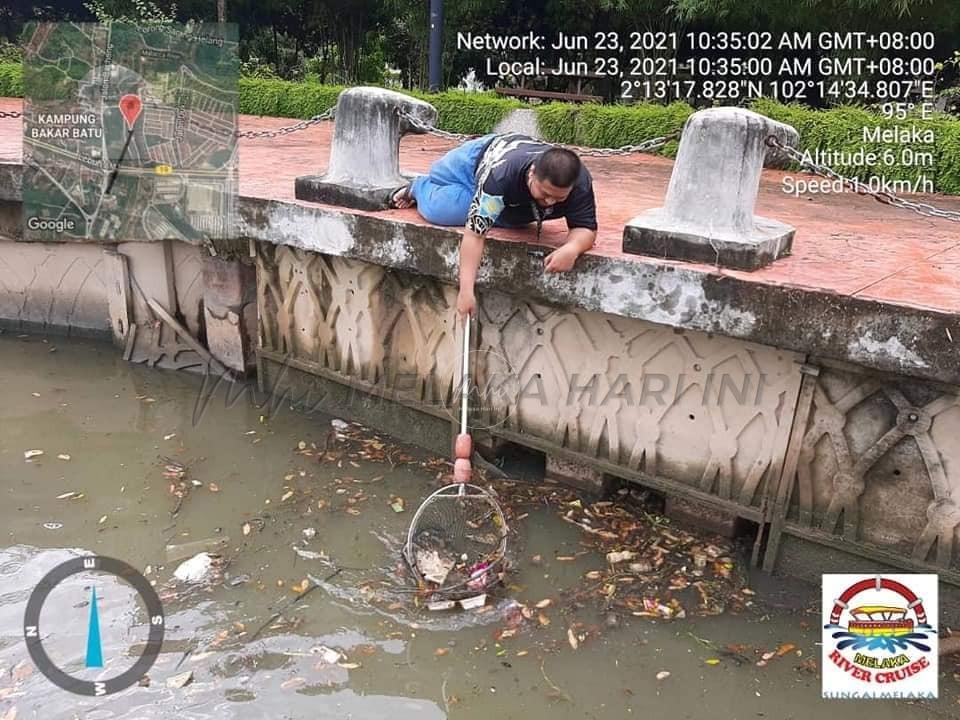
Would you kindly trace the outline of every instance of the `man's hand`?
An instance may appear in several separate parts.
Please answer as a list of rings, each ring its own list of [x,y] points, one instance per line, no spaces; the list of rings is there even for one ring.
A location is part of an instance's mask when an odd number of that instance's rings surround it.
[[[468,315],[475,315],[476,301],[474,293],[470,291],[461,290],[458,295],[456,305],[458,314],[462,317]]]
[[[583,228],[574,228],[569,231],[566,242],[559,248],[550,253],[545,259],[545,272],[551,273],[556,272],[566,272],[572,269],[577,258],[593,246],[596,236],[596,231]]]
[[[544,260],[544,264],[545,272],[551,273],[558,272],[566,272],[572,269],[579,254],[576,250],[568,245],[564,245],[550,253]]]

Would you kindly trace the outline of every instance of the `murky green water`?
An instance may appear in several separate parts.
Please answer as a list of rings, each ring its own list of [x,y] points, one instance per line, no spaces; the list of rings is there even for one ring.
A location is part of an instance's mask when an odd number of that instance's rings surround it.
[[[582,550],[580,532],[547,507],[532,511],[522,525],[522,559],[542,555],[542,564],[521,561],[515,585],[484,613],[436,614],[410,608],[409,595],[383,599],[394,583],[399,544],[415,507],[436,485],[436,471],[414,462],[335,460],[318,463],[310,447],[330,442],[330,417],[283,410],[269,417],[245,397],[229,404],[222,392],[196,414],[200,378],[127,365],[108,345],[7,335],[0,338],[0,529],[0,718],[285,718],[625,718],[844,718],[954,717],[960,708],[949,661],[941,666],[941,700],[925,705],[820,701],[820,676],[800,667],[810,657],[819,662],[818,616],[793,596],[794,611],[765,604],[793,593],[774,586],[742,614],[664,622],[626,616],[611,630],[600,607],[561,602],[587,570],[604,567],[603,557],[587,554],[570,563],[554,559]],[[148,685],[101,698],[80,697],[59,689],[34,670],[23,641],[23,614],[30,591],[47,570],[81,552],[116,557],[145,572],[166,599],[166,642]],[[112,677],[128,667],[146,637],[146,620],[129,586],[99,574],[96,583],[105,668],[84,669],[91,576],[76,575],[51,593],[43,610],[44,645],[57,665],[85,679]],[[169,584],[178,562],[168,562],[165,547],[211,538],[223,541],[226,581],[182,598]],[[296,554],[294,547],[331,558],[342,572],[292,605],[295,584],[328,576],[331,564]],[[188,493],[175,516],[165,457],[184,466]],[[513,600],[531,605],[544,597],[555,601],[540,620],[518,620]],[[738,664],[697,639],[723,646],[741,643],[752,662]],[[752,660],[787,643],[797,646],[760,668]],[[573,650],[566,629],[579,621],[589,638]],[[169,688],[167,679],[191,670],[192,683]],[[342,653],[338,664],[325,661],[323,647]],[[399,495],[407,509],[397,514],[388,504]],[[308,542],[302,532],[310,527],[317,532]],[[26,462],[27,450],[44,451]],[[509,624],[516,634],[499,636]],[[254,636],[279,611],[279,617]]]

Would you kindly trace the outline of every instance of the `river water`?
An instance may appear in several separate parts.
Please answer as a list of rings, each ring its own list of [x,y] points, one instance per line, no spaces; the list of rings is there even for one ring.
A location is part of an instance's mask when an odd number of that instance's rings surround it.
[[[952,662],[942,662],[940,700],[924,704],[822,701],[819,696],[819,613],[814,592],[757,576],[749,578],[751,603],[734,613],[663,621],[621,613],[614,618],[597,603],[565,603],[589,571],[604,568],[604,556],[583,550],[582,533],[549,504],[534,505],[523,521],[515,577],[485,611],[430,612],[417,609],[402,592],[384,601],[383,589],[396,588],[398,547],[417,503],[438,486],[438,459],[381,441],[359,445],[335,434],[330,415],[260,407],[251,394],[230,398],[222,387],[198,405],[200,377],[128,365],[111,346],[80,340],[0,335],[0,529],[0,719],[21,718],[521,718],[528,720],[599,717],[862,719],[958,717],[960,709]],[[26,603],[36,584],[53,566],[84,553],[119,558],[145,574],[164,600],[166,633],[163,651],[149,673],[149,682],[102,698],[64,692],[35,669],[22,638]],[[50,592],[40,616],[44,648],[55,665],[86,680],[114,677],[130,666],[146,638],[148,618],[130,585],[103,573],[73,575]],[[224,558],[223,578],[199,588],[172,582],[173,570],[204,546]],[[92,588],[96,589],[104,668],[84,668]],[[528,618],[517,613],[518,603],[529,607],[545,604]],[[321,584],[294,603],[308,578]],[[360,452],[321,453],[331,445]]]

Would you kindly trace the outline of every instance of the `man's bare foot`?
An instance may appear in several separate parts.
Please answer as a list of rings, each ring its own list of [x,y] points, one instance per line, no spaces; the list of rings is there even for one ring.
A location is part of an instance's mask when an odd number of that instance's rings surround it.
[[[390,204],[392,208],[399,209],[405,209],[413,207],[416,203],[416,201],[410,193],[411,186],[408,184],[398,189],[391,197]]]

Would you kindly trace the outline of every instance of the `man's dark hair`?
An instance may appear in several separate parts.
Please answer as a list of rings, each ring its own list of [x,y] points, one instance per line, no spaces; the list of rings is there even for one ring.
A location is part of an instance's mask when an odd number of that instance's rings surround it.
[[[567,188],[573,185],[580,173],[581,167],[581,159],[573,152],[563,148],[551,148],[542,154],[535,163],[535,176],[542,181],[547,181],[560,188]]]

